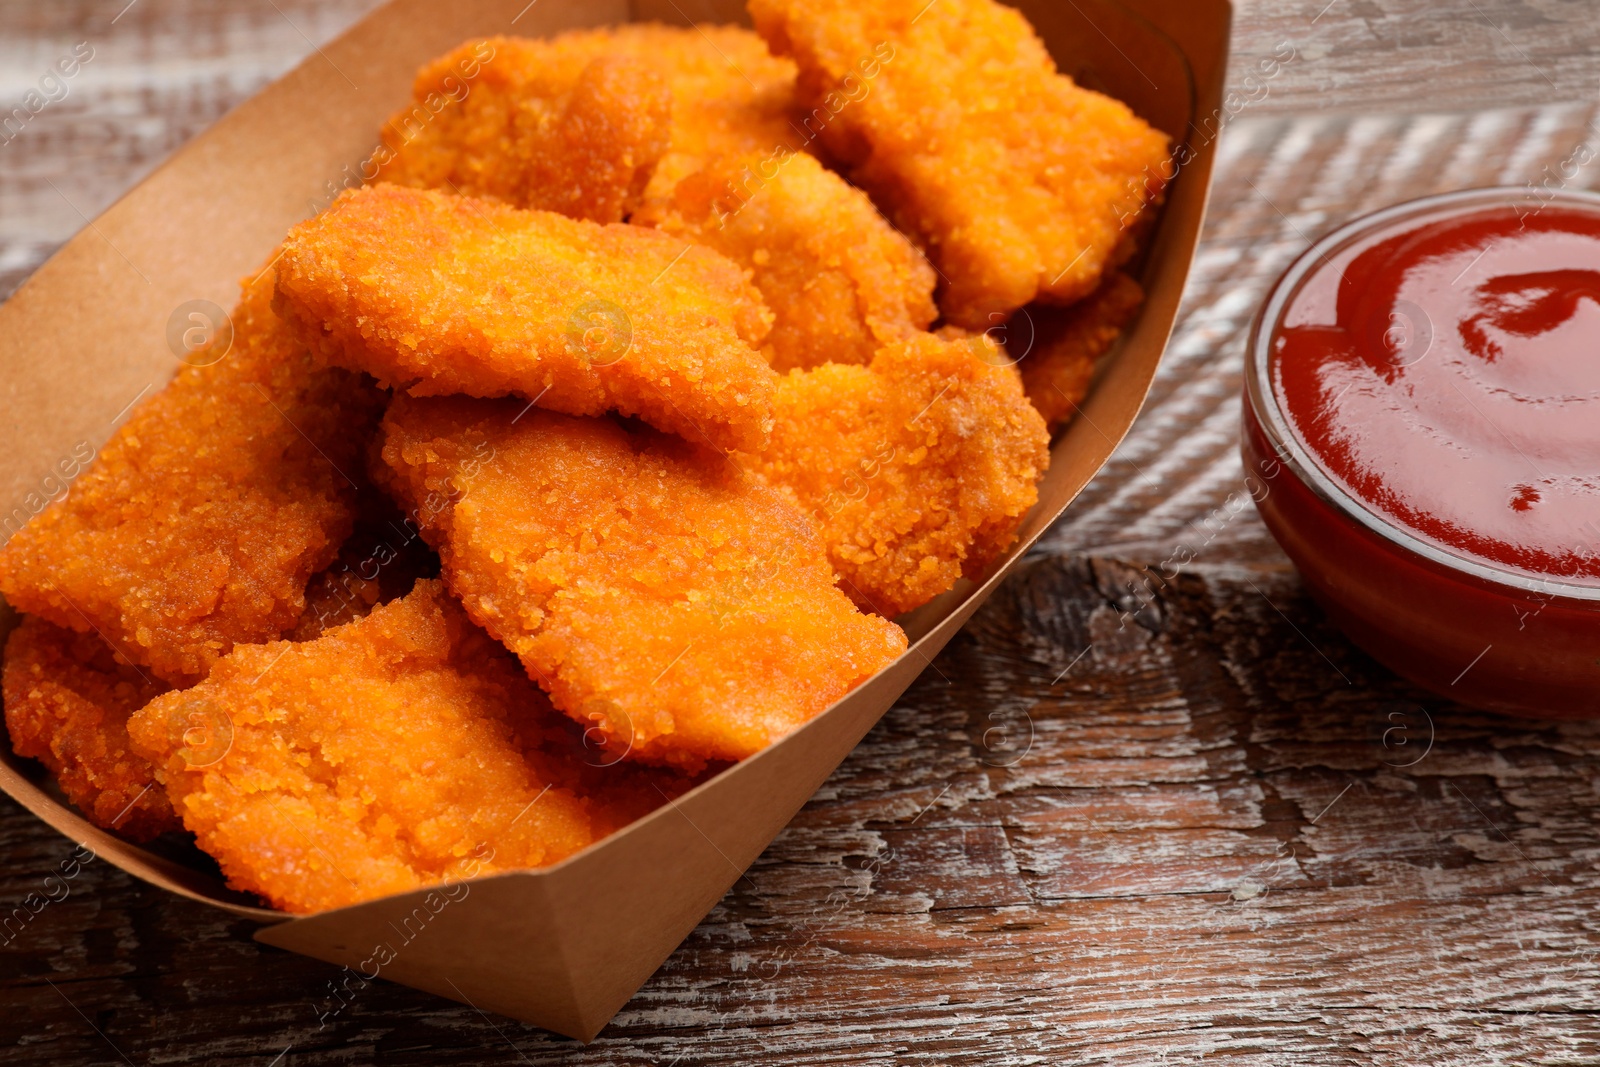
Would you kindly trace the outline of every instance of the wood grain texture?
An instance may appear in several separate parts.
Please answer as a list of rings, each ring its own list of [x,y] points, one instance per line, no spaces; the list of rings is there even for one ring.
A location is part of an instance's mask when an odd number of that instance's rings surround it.
[[[1235,0],[1238,24],[1229,83],[1239,89],[1252,64],[1283,39],[1296,43],[1305,62],[1290,70],[1275,89],[1270,106],[1277,111],[1415,111],[1433,108],[1477,109],[1594,98],[1600,87],[1600,21],[1590,0]]]
[[[8,801],[0,801],[0,922],[33,892],[63,896],[0,937],[0,1063],[162,1063],[891,1064],[1589,1064],[1600,1058],[1600,725],[1524,723],[1476,715],[1416,694],[1349,646],[1308,601],[1241,493],[1236,431],[1243,334],[1266,286],[1308,242],[1355,213],[1420,193],[1480,184],[1536,181],[1594,135],[1595,107],[1547,101],[1585,97],[1600,18],[1576,2],[1336,3],[1312,24],[1322,4],[1254,3],[1240,9],[1236,66],[1292,38],[1298,56],[1224,133],[1213,211],[1170,355],[1135,433],[1018,574],[925,674],[595,1044],[587,1047],[380,981],[331,997],[335,969],[254,944],[248,926],[147,888],[100,862],[52,883],[73,847]],[[91,215],[174,147],[367,7],[367,2],[141,0],[110,26],[122,2],[53,4],[0,2],[0,92],[15,93],[65,45],[94,36],[98,53],[66,98],[0,150],[0,270],[12,285],[82,222],[65,201]],[[1351,114],[1376,103],[1422,114]],[[1535,62],[1558,80],[1557,94],[1529,70]],[[1600,165],[1577,180],[1600,185]]]
[[[0,120],[22,104],[57,60],[84,44],[93,55],[41,111],[0,139],[0,299],[15,289],[51,252],[184,143],[300,61],[315,45],[335,35],[376,5],[372,0],[133,0],[0,0]]]

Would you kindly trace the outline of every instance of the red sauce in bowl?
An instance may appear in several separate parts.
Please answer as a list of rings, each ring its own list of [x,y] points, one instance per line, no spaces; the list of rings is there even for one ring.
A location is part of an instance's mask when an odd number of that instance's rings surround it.
[[[1523,218],[1510,205],[1374,234],[1315,267],[1289,302],[1273,345],[1273,388],[1295,434],[1337,484],[1400,527],[1440,548],[1525,573],[1600,586],[1600,212],[1556,207]]]
[[[1403,677],[1453,701],[1493,710],[1548,717],[1600,717],[1600,194],[1562,193],[1536,205],[1520,188],[1448,194],[1398,206],[1355,221],[1321,239],[1289,268],[1264,303],[1248,344],[1241,447],[1259,512],[1329,616],[1361,648]]]

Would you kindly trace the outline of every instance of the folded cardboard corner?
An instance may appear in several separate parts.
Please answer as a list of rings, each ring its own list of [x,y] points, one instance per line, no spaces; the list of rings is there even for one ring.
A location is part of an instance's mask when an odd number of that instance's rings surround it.
[[[1171,329],[1198,239],[1209,187],[1215,125],[1202,116],[1220,117],[1231,10],[1228,0],[1021,0],[1063,69],[1084,84],[1112,94],[1188,147],[1143,262],[1147,304],[1104,368],[1079,417],[1054,445],[1052,465],[1015,547],[980,581],[915,613],[906,623],[914,645],[907,654],[807,726],[620,832],[552,868],[480,879],[294,918],[255,905],[217,879],[102,831],[81,818],[6,748],[0,757],[0,787],[51,826],[150,884],[263,923],[261,941],[587,1040],[592,1039],[748,867],[1106,461],[1138,415]],[[165,339],[171,309],[196,298],[231,306],[238,282],[370,152],[379,123],[409,95],[412,74],[421,63],[469,37],[505,33],[539,36],[578,26],[651,18],[667,21],[742,21],[742,4],[725,0],[612,2],[496,0],[393,0],[196,139],[60,250],[0,310],[0,359],[11,387],[0,405],[0,503],[6,516],[27,515],[42,477],[79,442],[103,443],[128,399],[164,382],[177,367]]]

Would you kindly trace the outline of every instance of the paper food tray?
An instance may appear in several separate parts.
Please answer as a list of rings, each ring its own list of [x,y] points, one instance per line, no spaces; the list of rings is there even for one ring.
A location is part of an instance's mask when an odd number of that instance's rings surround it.
[[[549,869],[482,878],[457,887],[442,907],[437,891],[424,890],[296,919],[252,904],[212,875],[169,860],[90,825],[51,791],[35,765],[0,747],[0,788],[59,831],[149,884],[261,922],[258,940],[589,1040],[596,1034],[723,895],[1109,458],[1143,403],[1170,332],[1201,227],[1220,116],[1231,10],[1227,0],[1031,0],[1020,4],[1068,74],[1121,100],[1188,148],[1142,262],[1148,301],[1098,378],[1079,416],[1054,444],[1052,464],[1014,548],[985,575],[901,620],[914,644],[908,653],[808,725],[628,828]],[[743,21],[742,4],[661,0],[602,3],[561,0],[397,0],[378,10],[190,143],[62,248],[0,310],[0,361],[7,385],[0,397],[0,515],[25,516],[37,508],[41,480],[82,441],[100,446],[132,399],[158,389],[179,367],[166,341],[167,320],[178,305],[198,298],[233,307],[238,279],[259,265],[289,227],[329,201],[329,186],[371,153],[380,124],[407,98],[418,66],[470,37],[509,33],[530,36],[631,19]],[[15,621],[0,604],[0,637]]]

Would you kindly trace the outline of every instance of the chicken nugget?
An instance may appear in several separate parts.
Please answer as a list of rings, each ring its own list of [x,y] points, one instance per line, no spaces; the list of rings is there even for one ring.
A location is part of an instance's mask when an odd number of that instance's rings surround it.
[[[466,43],[422,68],[414,84],[414,103],[391,117],[383,129],[377,180],[497,200],[516,207],[548,210],[601,223],[619,223],[632,211],[669,143],[672,96],[667,80],[653,65],[625,56],[592,56],[554,41],[499,37]]]
[[[862,607],[892,617],[919,606],[952,587],[960,576],[975,577],[1013,542],[1020,520],[1037,500],[1037,482],[1049,464],[1048,437],[1043,421],[1025,399],[1018,377],[985,334],[954,341],[925,334],[883,349],[869,366],[830,365],[786,375],[779,383],[776,426],[769,449],[751,460],[760,478],[790,494],[819,527],[844,591]]]
[[[624,211],[632,212],[640,175],[653,168],[645,201],[665,206],[679,180],[726,155],[800,149],[807,141],[797,123],[794,63],[771,55],[761,38],[745,28],[725,25],[671,26],[658,23],[632,23],[613,27],[572,31],[546,39],[498,37],[468,42],[422,69],[415,84],[415,104],[393,116],[384,131],[379,180],[491,197],[519,206],[546,208],[602,222],[619,221],[609,216],[568,210],[538,197],[567,196],[576,204],[593,198],[597,191],[625,189]],[[568,101],[581,83],[588,83],[585,111],[568,120]],[[671,101],[664,156],[656,143],[663,99]],[[665,79],[666,92],[636,72],[640,64]],[[598,127],[592,144],[569,135],[584,125]],[[578,192],[567,194],[553,188],[564,174]],[[635,165],[626,187],[618,182]],[[604,59],[610,69],[590,66]]]
[[[292,229],[278,271],[278,309],[312,347],[333,364],[366,371],[415,395],[518,396],[552,410],[585,416],[616,410],[673,433],[724,449],[758,447],[769,433],[775,376],[758,350],[769,328],[769,314],[738,266],[715,252],[652,229],[624,225],[602,226],[548,212],[523,211],[495,203],[388,185],[346,191],[329,211]]]
[[[867,196],[806,154],[787,153],[775,158],[748,156],[724,160],[680,182],[662,228],[707,245],[752,271],[753,282],[775,317],[766,348],[774,369],[810,368],[825,363],[868,363],[881,346],[922,333],[938,315],[932,298],[936,277],[919,250],[885,221]]]
[[[993,0],[892,0],[864,5],[846,0],[749,0],[756,27],[776,52],[794,56],[800,69],[798,94],[824,144],[901,229],[918,239],[948,282],[940,296],[945,317],[959,325],[983,330],[1034,299],[1068,303],[1088,294],[1130,248],[1123,236],[1160,192],[1171,173],[1168,139],[1118,101],[1080,87],[1062,74],[1023,15]]]
[[[1142,305],[1145,296],[1141,286],[1125,272],[1112,272],[1095,292],[1079,303],[1068,308],[1036,307],[1027,310],[1034,327],[1031,346],[1017,358],[1025,393],[1053,433],[1073,418],[1089,387],[1096,363],[1111,347]],[[1020,340],[1008,335],[1008,343]]]
[[[754,483],[730,462],[645,428],[633,432],[611,419],[579,419],[464,398],[417,400],[399,396],[385,417],[382,455],[391,491],[413,505],[442,560],[444,576],[474,619],[513,650],[561,710],[588,727],[618,756],[697,771],[708,760],[740,760],[808,721],[905,650],[905,635],[889,621],[860,613],[834,586],[832,571],[810,524],[781,494]]]
[[[673,98],[670,145],[646,191],[642,222],[651,222],[651,213],[669,202],[679,181],[723,157],[765,153],[770,156],[803,149],[810,142],[797,122],[796,69],[792,60],[772,56],[763,40],[746,28],[730,25],[671,26],[658,23],[634,23],[597,30],[577,31],[558,37],[552,42],[591,55],[620,55],[653,64],[668,78]]]
[[[330,562],[351,530],[360,459],[381,410],[381,394],[357,375],[321,366],[292,336],[269,308],[273,285],[270,270],[248,285],[232,319],[232,348],[208,366],[185,366],[165,389],[135,410],[66,495],[14,536],[0,553],[0,589],[13,606],[79,632],[98,631],[122,657],[175,684],[193,683],[233,645],[277,638],[302,616],[307,579]],[[215,354],[207,349],[190,359],[201,363]]]
[[[35,616],[25,616],[5,644],[2,690],[5,718],[15,753],[41,761],[53,774],[66,795],[92,823],[142,841],[181,827],[150,762],[132,750],[126,728],[129,715],[169,688],[126,664],[118,664],[109,647],[97,635],[76,633]]]
[[[483,874],[551,865],[595,839],[586,803],[539,773],[515,738],[522,719],[549,713],[548,704],[504,650],[472,624],[437,580],[423,580],[408,596],[310,642],[236,646],[197,687],[155,699],[128,722],[133,743],[157,765],[177,813],[236,888],[257,893],[286,911],[310,912]]]

